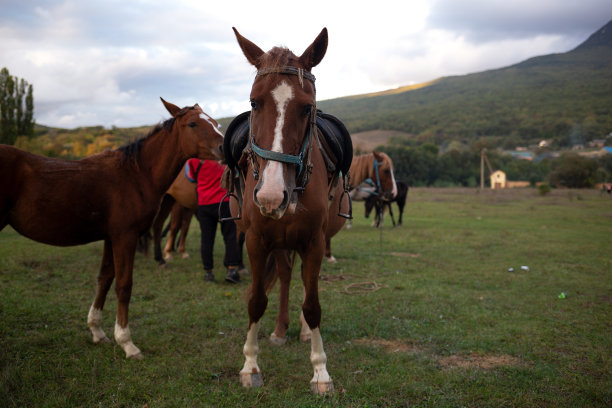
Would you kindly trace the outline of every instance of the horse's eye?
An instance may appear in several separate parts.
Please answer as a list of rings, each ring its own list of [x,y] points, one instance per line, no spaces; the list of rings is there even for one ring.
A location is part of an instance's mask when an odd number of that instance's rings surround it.
[[[309,115],[311,113],[312,107],[311,105],[308,105],[303,108],[301,113],[304,117]]]
[[[253,110],[256,111],[258,108],[258,103],[253,100],[251,100],[250,103]]]
[[[192,128],[196,126],[196,123],[195,122],[191,122],[187,125]]]

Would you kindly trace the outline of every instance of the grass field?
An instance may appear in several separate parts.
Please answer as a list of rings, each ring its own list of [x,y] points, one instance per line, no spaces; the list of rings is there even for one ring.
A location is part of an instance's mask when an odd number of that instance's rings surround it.
[[[371,228],[360,203],[355,203],[353,229],[341,231],[332,243],[338,264],[325,264],[321,273],[322,334],[336,393],[327,397],[311,396],[308,383],[313,374],[309,359],[310,346],[299,342],[299,313],[302,291],[298,272],[293,273],[289,342],[283,347],[271,346],[266,337],[273,330],[279,291],[274,290],[261,326],[259,361],[265,384],[261,389],[245,390],[238,383],[248,319],[243,293],[248,285],[233,286],[223,282],[222,239],[216,239],[216,284],[205,283],[198,252],[199,230],[194,222],[188,243],[191,259],[173,261],[168,269],[159,269],[153,260],[137,255],[130,318],[133,340],[146,357],[141,361],[127,361],[117,344],[93,345],[86,321],[102,251],[101,243],[65,248],[51,247],[26,240],[7,227],[0,234],[0,407],[15,407],[353,407],[608,407],[612,405],[612,197],[594,191],[556,190],[544,197],[532,189],[478,192],[471,189],[411,189],[402,227],[391,228],[388,217],[382,230]],[[112,334],[116,301],[112,290],[106,303],[103,324],[107,334]]]

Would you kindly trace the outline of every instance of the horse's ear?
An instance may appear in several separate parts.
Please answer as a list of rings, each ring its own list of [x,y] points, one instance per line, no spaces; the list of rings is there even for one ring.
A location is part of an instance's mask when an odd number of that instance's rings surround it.
[[[380,162],[384,161],[384,157],[381,152],[377,151],[373,151],[373,154],[375,158],[378,162]]]
[[[255,44],[249,40],[242,36],[240,34],[235,27],[232,27],[239,45],[247,59],[250,63],[259,69],[260,68],[261,60],[262,55],[266,53],[262,50]]]
[[[327,29],[323,27],[323,29],[314,41],[303,53],[300,57],[300,62],[304,65],[307,70],[309,70],[313,67],[319,64],[323,58],[326,52],[328,44],[328,36]]]
[[[162,98],[160,97],[161,100],[164,105],[170,114],[174,117],[176,117],[176,116],[180,110],[181,109],[177,106],[171,103],[166,101]]]

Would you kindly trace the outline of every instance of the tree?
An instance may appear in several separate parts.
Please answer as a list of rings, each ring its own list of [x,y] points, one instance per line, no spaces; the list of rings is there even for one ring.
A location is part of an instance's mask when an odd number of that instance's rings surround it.
[[[0,70],[0,143],[13,145],[18,136],[25,136],[29,137],[33,136],[34,128],[33,112],[34,110],[33,87],[24,80],[11,76],[7,68],[5,67]]]
[[[555,186],[562,186],[572,188],[582,188],[591,187],[595,184],[597,177],[597,171],[599,166],[596,160],[580,156],[574,153],[566,153],[556,160],[554,167],[549,176],[551,184]]]

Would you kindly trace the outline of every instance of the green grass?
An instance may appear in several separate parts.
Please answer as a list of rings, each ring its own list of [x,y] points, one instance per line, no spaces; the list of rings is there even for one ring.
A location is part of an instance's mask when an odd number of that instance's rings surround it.
[[[283,347],[272,346],[265,337],[273,330],[279,291],[274,290],[261,326],[259,361],[265,384],[261,389],[247,390],[240,387],[238,373],[243,363],[242,351],[248,322],[244,294],[247,284],[236,286],[223,283],[222,240],[218,235],[215,251],[217,284],[205,283],[198,250],[199,230],[194,222],[188,242],[191,259],[173,261],[168,269],[159,269],[154,261],[139,254],[136,259],[130,321],[134,341],[146,357],[141,361],[127,361],[117,344],[93,345],[85,319],[94,294],[102,243],[66,248],[49,247],[23,238],[8,227],[0,233],[0,406],[87,407],[337,407],[604,407],[612,405],[612,312],[612,198],[595,191],[557,190],[541,197],[535,189],[478,192],[470,189],[411,189],[402,227],[391,228],[388,216],[383,230],[371,228],[360,203],[355,203],[353,229],[341,231],[332,243],[337,265],[325,264],[321,273],[322,334],[330,372],[337,392],[328,398],[310,395],[308,383],[313,373],[309,360],[310,346],[298,342],[301,284],[296,271],[291,292],[289,342]],[[117,300],[112,290],[107,300],[103,323],[107,334],[112,334]],[[375,288],[380,289],[358,292],[358,287]]]

